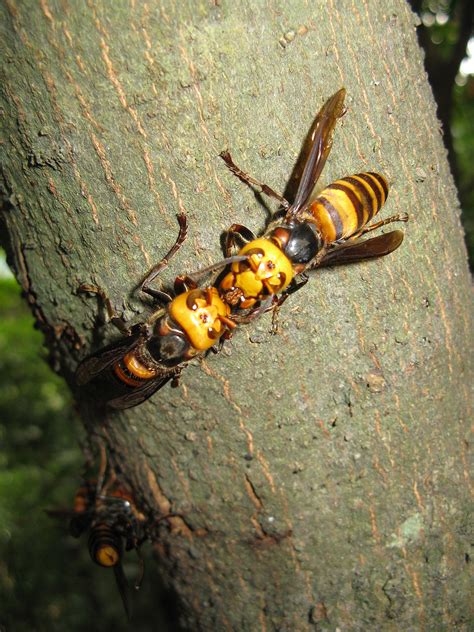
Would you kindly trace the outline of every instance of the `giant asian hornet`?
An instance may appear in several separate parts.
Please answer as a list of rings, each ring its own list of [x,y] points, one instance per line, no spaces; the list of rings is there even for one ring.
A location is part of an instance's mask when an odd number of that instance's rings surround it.
[[[88,545],[90,556],[95,563],[105,568],[113,568],[117,585],[127,616],[130,620],[130,610],[128,592],[128,583],[122,567],[123,552],[134,549],[138,552],[141,545],[147,537],[147,519],[136,507],[132,493],[115,479],[103,486],[99,482],[92,480],[85,480],[75,494],[72,511],[53,510],[47,511],[50,516],[69,519],[69,531],[72,536],[78,538],[84,533],[88,532]],[[142,569],[135,587],[139,588],[143,574],[143,566],[141,562]]]
[[[316,117],[310,132],[310,144],[295,197],[292,204],[267,185],[256,180],[238,168],[227,151],[221,154],[229,169],[242,181],[279,201],[285,212],[283,217],[275,217],[262,237],[257,238],[245,225],[233,224],[228,231],[225,251],[226,259],[193,275],[175,277],[175,298],[160,290],[152,289],[151,284],[184,242],[187,227],[185,215],[179,215],[180,232],[174,246],[143,280],[140,290],[166,305],[152,313],[147,321],[129,328],[116,313],[110,301],[98,286],[83,284],[80,290],[99,294],[104,301],[111,321],[124,334],[124,338],[100,350],[83,361],[78,367],[76,378],[79,385],[102,383],[101,395],[112,408],[129,408],[144,401],[169,381],[176,381],[186,363],[214,347],[218,341],[230,336],[237,323],[248,322],[263,312],[277,309],[290,294],[305,284],[308,279],[306,273],[319,267],[355,262],[389,254],[399,247],[403,239],[403,231],[396,230],[364,240],[363,235],[391,222],[408,220],[407,214],[398,214],[381,221],[368,224],[385,203],[388,193],[388,184],[383,176],[374,172],[362,173],[340,179],[330,185],[313,198],[313,192],[331,149],[336,121],[343,116],[345,91],[343,87],[325,103]],[[216,285],[198,288],[197,278],[228,265],[232,266]],[[234,257],[230,255],[238,237],[247,242]],[[249,310],[243,315],[238,313],[239,309]]]
[[[319,267],[359,261],[389,254],[399,247],[403,239],[403,231],[396,230],[368,239],[360,239],[363,235],[391,222],[408,220],[407,214],[399,214],[372,224],[367,224],[379,211],[385,202],[388,194],[388,184],[384,176],[374,172],[361,173],[335,181],[313,198],[313,193],[332,146],[334,129],[338,119],[345,115],[344,100],[346,91],[342,88],[327,100],[316,117],[309,135],[310,144],[295,197],[292,204],[270,187],[256,180],[238,168],[227,151],[220,154],[229,169],[244,183],[279,201],[285,212],[283,218],[273,219],[262,237],[256,237],[251,230],[241,224],[233,224],[227,233],[226,256],[229,256],[237,238],[246,242],[238,254],[247,256],[246,260],[235,262],[219,283],[219,289],[224,300],[235,308],[250,309],[246,318],[233,316],[236,322],[244,322],[265,311],[275,309],[294,291],[306,283],[308,278],[305,273]]]
[[[199,288],[197,284],[198,279],[233,262],[243,260],[245,256],[231,257],[192,275],[183,275],[176,277],[174,285],[175,297],[153,288],[151,284],[184,242],[187,231],[187,219],[182,213],[178,217],[180,229],[175,244],[165,256],[149,273],[141,283],[140,290],[162,304],[146,321],[129,328],[117,313],[102,289],[94,285],[82,284],[78,290],[98,294],[104,301],[110,320],[123,333],[123,338],[101,349],[81,362],[75,375],[79,387],[90,383],[100,387],[100,395],[111,408],[123,409],[135,406],[146,400],[170,380],[176,382],[184,366],[192,359],[204,353],[217,344],[222,336],[229,336],[236,325],[231,317],[231,308],[220,296],[217,288],[210,286]]]

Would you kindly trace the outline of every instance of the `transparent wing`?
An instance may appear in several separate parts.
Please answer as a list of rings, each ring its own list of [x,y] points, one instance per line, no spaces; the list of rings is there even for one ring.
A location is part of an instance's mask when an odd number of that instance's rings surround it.
[[[310,269],[353,263],[368,259],[384,256],[391,253],[399,247],[403,240],[404,236],[404,232],[400,230],[395,230],[369,239],[349,241],[333,248],[327,252],[320,262]]]
[[[128,594],[129,590],[128,583],[125,575],[123,569],[121,562],[120,562],[114,566],[114,573],[117,586],[124,608],[129,623],[131,619],[131,612],[129,598]]]
[[[174,377],[175,373],[174,370],[171,374],[163,377],[150,380],[139,387],[135,388],[129,392],[107,402],[107,406],[116,409],[125,409],[137,406],[149,398]]]
[[[310,135],[310,147],[294,201],[287,214],[295,215],[306,206],[317,181],[321,173],[331,149],[333,141],[333,133],[338,119],[342,117],[345,112],[344,103],[346,91],[342,88],[327,100],[317,115],[313,124]]]
[[[141,334],[137,333],[104,347],[95,353],[83,360],[79,365],[76,372],[76,383],[80,386],[85,385],[95,377],[121,359],[136,346],[140,338]]]

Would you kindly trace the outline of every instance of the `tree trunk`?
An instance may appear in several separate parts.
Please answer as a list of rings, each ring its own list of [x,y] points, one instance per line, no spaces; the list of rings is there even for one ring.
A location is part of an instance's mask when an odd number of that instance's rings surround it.
[[[217,154],[228,147],[239,165],[277,190],[284,189],[309,126],[324,100],[344,84],[348,92],[348,114],[338,123],[333,150],[322,177],[325,184],[344,175],[372,169],[386,174],[392,187],[383,216],[405,211],[411,214],[403,246],[384,260],[321,271],[281,309],[279,336],[271,336],[268,315],[241,329],[223,351],[185,369],[179,389],[166,387],[144,405],[123,413],[97,414],[93,401],[80,401],[88,431],[106,445],[111,462],[135,491],[142,507],[151,515],[176,514],[158,523],[156,548],[165,580],[175,588],[183,606],[182,626],[190,630],[468,630],[467,422],[471,419],[472,337],[471,292],[457,200],[415,34],[416,19],[404,1],[226,2],[137,1],[70,3],[48,0],[33,3],[5,0],[1,9],[4,38],[2,185],[9,205],[3,215],[9,259],[44,332],[55,365],[76,391],[72,378],[78,360],[117,336],[113,327],[99,328],[98,301],[76,292],[81,282],[97,282],[131,321],[143,319],[147,309],[134,291],[146,271],[168,250],[177,233],[176,213],[186,211],[190,222],[189,238],[163,276],[167,280],[221,259],[220,236],[235,221],[260,232],[269,216],[250,190],[229,173]]]

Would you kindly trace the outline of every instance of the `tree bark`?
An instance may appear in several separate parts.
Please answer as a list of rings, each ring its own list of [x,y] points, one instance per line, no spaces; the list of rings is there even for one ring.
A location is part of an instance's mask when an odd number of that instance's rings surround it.
[[[474,5],[468,0],[457,0],[449,4],[449,19],[456,38],[454,41],[450,42],[450,54],[446,56],[446,50],[441,51],[441,47],[433,42],[428,27],[421,25],[418,31],[419,42],[426,54],[425,65],[429,80],[432,87],[437,106],[437,115],[442,124],[444,140],[448,153],[449,164],[456,184],[459,184],[459,177],[456,154],[454,148],[451,127],[453,108],[453,94],[456,78],[459,72],[460,66],[467,53],[467,44],[472,36],[474,23]],[[420,13],[422,6],[422,0],[411,0],[411,6],[415,12]]]
[[[70,3],[48,0],[33,3],[5,0],[2,4],[4,63],[1,97],[3,114],[1,183],[7,203],[4,240],[13,267],[45,336],[55,365],[76,392],[89,433],[106,445],[110,461],[134,490],[142,508],[157,519],[157,549],[164,578],[176,591],[183,606],[182,625],[188,630],[468,630],[468,522],[467,423],[472,417],[472,328],[471,291],[457,200],[415,34],[416,19],[404,1],[226,2],[137,1]],[[221,233],[235,221],[261,232],[269,214],[227,170],[217,154],[228,147],[239,165],[277,190],[284,190],[307,130],[322,102],[344,84],[348,92],[348,112],[336,129],[335,143],[321,180],[325,182],[364,170],[380,171],[388,176],[392,186],[383,216],[405,211],[411,215],[402,247],[384,260],[319,272],[281,309],[281,334],[271,337],[269,316],[241,329],[222,353],[186,368],[178,390],[166,387],[144,405],[129,411],[98,416],[94,402],[82,400],[72,380],[77,361],[117,335],[112,327],[100,328],[98,302],[76,292],[81,282],[97,282],[129,319],[141,320],[148,309],[134,292],[141,277],[168,250],[177,232],[176,213],[185,210],[190,221],[190,237],[163,276],[167,280],[221,259]],[[159,516],[171,513],[177,516],[158,522]]]

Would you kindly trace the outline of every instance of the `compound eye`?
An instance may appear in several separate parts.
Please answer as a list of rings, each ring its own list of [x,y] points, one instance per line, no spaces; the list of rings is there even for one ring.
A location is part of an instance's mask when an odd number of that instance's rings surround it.
[[[207,302],[207,297],[205,291],[200,289],[197,289],[190,292],[186,299],[186,304],[189,309],[195,311],[198,307],[197,300],[203,300]]]
[[[248,257],[249,258],[253,256],[258,256],[256,257],[262,258],[264,255],[264,251],[260,248],[252,248],[245,252],[245,253]]]

